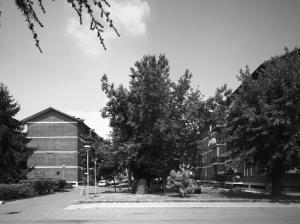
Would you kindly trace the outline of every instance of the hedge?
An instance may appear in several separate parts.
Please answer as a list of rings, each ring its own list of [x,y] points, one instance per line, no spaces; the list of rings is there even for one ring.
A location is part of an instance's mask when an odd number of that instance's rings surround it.
[[[26,180],[22,180],[18,182],[20,183],[14,184],[0,184],[0,200],[5,200],[23,198],[29,197],[54,191],[58,191],[64,189],[66,185],[66,180],[58,179],[30,179]]]

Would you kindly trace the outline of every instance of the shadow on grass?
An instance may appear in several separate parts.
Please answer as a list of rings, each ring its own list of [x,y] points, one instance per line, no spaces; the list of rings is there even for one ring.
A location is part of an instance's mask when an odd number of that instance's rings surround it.
[[[242,199],[259,200],[265,200],[269,202],[273,202],[288,203],[293,202],[300,203],[300,196],[296,196],[284,195],[284,194],[279,197],[273,198],[270,194],[264,193],[254,193],[250,192],[236,191],[231,190],[227,191],[220,191],[219,194],[225,198],[232,199]]]

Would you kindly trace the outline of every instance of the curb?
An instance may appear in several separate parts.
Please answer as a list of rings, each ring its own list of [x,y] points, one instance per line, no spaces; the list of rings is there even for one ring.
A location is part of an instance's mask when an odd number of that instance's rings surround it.
[[[255,199],[239,199],[225,200],[213,199],[209,199],[207,200],[197,200],[193,201],[189,200],[170,200],[158,201],[160,200],[155,201],[137,200],[126,200],[120,201],[100,200],[87,200],[89,201],[81,200],[76,200],[71,204],[86,204],[105,203],[169,203],[174,202],[179,203],[181,202],[198,203],[221,202],[226,203],[230,202],[234,203],[241,202],[256,202],[275,203],[287,203],[285,204],[294,203],[300,203],[300,200],[275,200]]]

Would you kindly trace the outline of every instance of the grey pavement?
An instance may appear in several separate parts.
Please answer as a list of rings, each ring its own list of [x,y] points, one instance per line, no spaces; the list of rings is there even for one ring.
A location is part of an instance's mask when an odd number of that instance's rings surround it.
[[[13,201],[0,205],[0,223],[89,223],[165,223],[220,223],[224,224],[229,223],[252,223],[282,223],[286,224],[293,223],[300,223],[300,209],[299,204],[267,203],[193,203],[148,203],[111,203],[91,204],[85,205],[95,207],[76,208],[71,206],[80,206],[78,205],[72,205],[72,202],[81,198],[79,189],[75,191],[64,192],[27,199]]]

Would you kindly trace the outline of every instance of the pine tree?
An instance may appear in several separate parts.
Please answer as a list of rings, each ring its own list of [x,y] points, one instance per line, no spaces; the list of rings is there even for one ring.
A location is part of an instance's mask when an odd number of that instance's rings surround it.
[[[15,182],[25,177],[28,170],[27,164],[27,160],[32,153],[33,153],[33,149],[26,146],[29,141],[26,137],[26,134],[22,132],[23,128],[22,127],[21,122],[13,117],[20,111],[20,107],[9,93],[8,88],[4,84],[0,83],[0,159],[0,183],[10,183]]]

